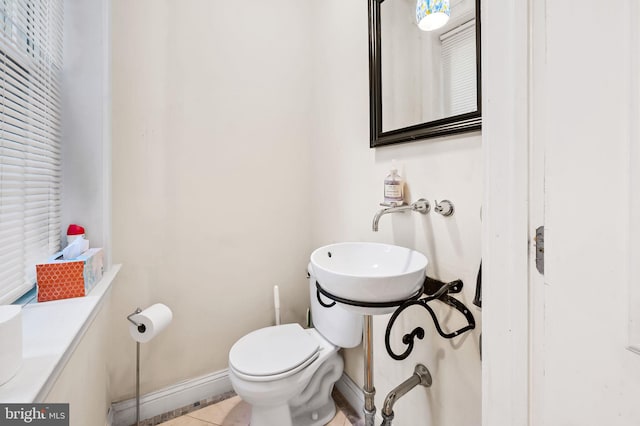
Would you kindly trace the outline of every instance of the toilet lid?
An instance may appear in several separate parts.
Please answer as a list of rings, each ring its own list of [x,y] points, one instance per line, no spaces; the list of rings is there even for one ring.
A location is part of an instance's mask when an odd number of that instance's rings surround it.
[[[251,332],[240,339],[234,344],[229,353],[229,363],[237,372],[251,376],[275,376],[296,369],[317,356],[319,345],[299,324],[288,324],[284,325],[268,327]]]

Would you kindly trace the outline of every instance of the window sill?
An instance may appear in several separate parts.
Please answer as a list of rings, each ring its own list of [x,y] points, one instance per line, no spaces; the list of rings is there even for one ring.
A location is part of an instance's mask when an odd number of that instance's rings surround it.
[[[23,403],[40,402],[44,400],[92,322],[110,291],[113,280],[119,271],[121,265],[113,265],[88,296],[41,303],[34,303],[25,305],[22,312],[23,328],[23,362],[16,376],[0,387],[0,403]]]

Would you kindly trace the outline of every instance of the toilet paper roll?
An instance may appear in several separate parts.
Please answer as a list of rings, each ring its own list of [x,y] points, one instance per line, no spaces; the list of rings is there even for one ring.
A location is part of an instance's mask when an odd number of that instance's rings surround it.
[[[130,333],[133,339],[138,342],[145,343],[152,339],[168,326],[172,319],[172,311],[164,304],[159,303],[151,306],[139,313],[131,316],[131,320],[141,325],[139,326],[132,324],[129,325]]]

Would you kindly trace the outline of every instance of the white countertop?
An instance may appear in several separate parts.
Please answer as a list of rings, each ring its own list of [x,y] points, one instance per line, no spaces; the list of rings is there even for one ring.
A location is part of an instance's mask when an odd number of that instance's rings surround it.
[[[113,265],[88,296],[40,303],[36,303],[25,305],[22,312],[23,330],[23,362],[17,374],[5,384],[0,386],[0,403],[22,403],[41,402],[47,395],[78,344],[95,317],[102,302],[110,290],[112,282],[120,269],[120,265]]]

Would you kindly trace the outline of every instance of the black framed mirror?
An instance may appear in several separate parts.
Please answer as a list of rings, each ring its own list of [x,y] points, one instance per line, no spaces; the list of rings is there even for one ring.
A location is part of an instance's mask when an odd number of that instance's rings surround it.
[[[370,85],[370,148],[477,130],[481,129],[481,103],[480,0],[450,0],[450,17],[446,24],[437,30],[421,31],[416,22],[416,0],[369,0],[369,63]]]

